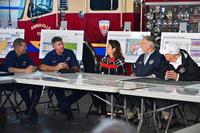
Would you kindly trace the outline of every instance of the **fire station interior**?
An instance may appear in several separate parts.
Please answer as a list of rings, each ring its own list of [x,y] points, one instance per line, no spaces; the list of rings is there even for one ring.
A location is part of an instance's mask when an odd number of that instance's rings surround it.
[[[0,0],[0,36],[0,133],[14,133],[18,132],[23,133],[200,133],[200,31],[200,0],[86,0]]]

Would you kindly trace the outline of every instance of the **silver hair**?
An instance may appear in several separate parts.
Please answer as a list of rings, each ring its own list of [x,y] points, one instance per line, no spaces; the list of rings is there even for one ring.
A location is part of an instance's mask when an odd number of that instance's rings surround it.
[[[102,120],[98,126],[91,132],[94,133],[136,133],[136,132],[130,124],[125,122],[121,120],[109,119],[105,119],[103,120]]]
[[[146,36],[142,39],[145,39],[150,42],[151,42],[151,46],[155,48],[156,46],[155,38],[152,36]]]

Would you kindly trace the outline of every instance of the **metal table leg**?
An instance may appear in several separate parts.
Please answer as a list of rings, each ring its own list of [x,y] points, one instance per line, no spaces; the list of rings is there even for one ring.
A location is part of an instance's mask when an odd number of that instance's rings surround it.
[[[184,105],[179,105],[177,108],[181,116],[184,120],[185,125],[187,128],[188,125],[186,115],[184,111]]]
[[[113,117],[113,113],[114,109],[113,111],[114,107],[113,96],[113,94],[111,94],[111,120]]]
[[[127,122],[128,122],[127,109],[126,110],[127,106],[127,102],[125,97],[124,100],[124,107],[123,105],[124,115]]]
[[[153,115],[154,123],[156,128],[156,132],[159,133],[159,129],[156,117],[156,104],[154,100],[153,107]]]
[[[144,103],[144,99],[142,97],[141,99],[141,108],[140,112],[141,110],[140,114],[138,114],[139,123],[137,129],[137,133],[140,133],[141,128],[143,123],[144,109],[144,105],[145,107]]]
[[[165,133],[168,133],[168,131],[172,118],[174,110],[174,108],[171,108],[170,116],[168,121],[167,126],[165,130]]]

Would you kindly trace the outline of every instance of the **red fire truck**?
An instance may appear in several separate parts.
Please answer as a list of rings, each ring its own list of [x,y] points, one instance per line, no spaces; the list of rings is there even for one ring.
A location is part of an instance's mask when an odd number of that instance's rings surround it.
[[[28,47],[29,52],[32,56],[31,57],[39,64],[38,54],[39,52],[39,47],[40,33],[41,29],[59,29],[62,21],[67,21],[67,30],[84,30],[84,42],[92,43],[95,48],[97,55],[104,55],[105,51],[105,45],[99,44],[98,43],[106,43],[106,30],[113,31],[118,31],[122,30],[125,22],[131,22],[131,31],[139,31],[139,29],[148,30],[152,32],[155,37],[157,37],[159,41],[159,36],[162,31],[170,31],[177,30],[180,22],[187,21],[189,27],[189,31],[195,31],[198,27],[200,12],[200,1],[198,0],[132,0],[21,0],[21,8],[24,8],[20,12],[18,22],[18,27],[21,29],[25,29],[25,38],[29,44]],[[101,27],[101,22],[109,22],[109,27]],[[142,16],[139,16],[141,12]],[[156,9],[159,7],[159,10]],[[195,13],[197,9],[197,13]]]
[[[131,22],[131,30],[139,30],[139,12],[138,8],[134,6],[134,0],[21,0],[21,6],[24,10],[20,12],[18,22],[18,27],[21,29],[25,29],[25,38],[28,42],[28,49],[35,61],[39,64],[38,56],[40,33],[41,29],[59,29],[60,27],[61,21],[67,21],[67,30],[84,30],[84,41],[91,43],[105,43],[106,41],[106,34],[101,30],[119,31],[123,28],[124,22],[128,21]],[[101,47],[103,45],[95,45],[97,54],[103,54],[105,49]],[[108,27],[101,27],[101,21],[105,22],[109,22],[109,29],[105,29]]]

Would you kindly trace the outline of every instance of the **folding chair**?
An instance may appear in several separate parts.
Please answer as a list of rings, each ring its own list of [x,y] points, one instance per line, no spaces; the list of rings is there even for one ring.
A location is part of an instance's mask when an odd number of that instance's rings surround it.
[[[117,94],[115,95],[114,96],[114,105],[113,112],[118,116],[124,116],[124,109],[123,111],[124,104],[123,106],[124,102],[123,97]],[[94,103],[93,101],[89,108],[87,113],[86,118],[88,118],[91,113],[91,110],[94,105]],[[94,94],[90,94],[93,95],[95,97],[96,97],[101,100],[102,100],[108,104],[110,104],[107,100],[103,99],[100,97]],[[108,95],[105,96],[109,97],[109,93]],[[106,113],[108,114],[111,112]]]
[[[54,88],[45,87],[44,85],[43,89],[43,93],[42,94],[43,96],[46,91],[48,99],[48,100],[45,99],[44,101],[37,103],[40,104],[45,104],[46,105],[45,107],[45,111],[47,114],[49,109],[50,109],[54,110],[53,111],[54,116],[58,110],[59,112],[59,108],[57,104],[55,103],[54,98],[54,94],[52,90]],[[79,105],[77,100],[76,105],[77,106],[71,109],[73,111],[78,111],[76,112],[80,113],[80,110]],[[71,93],[71,91],[68,92]]]
[[[1,100],[0,105],[0,109],[3,109],[7,111],[13,111],[15,113],[16,117],[17,118],[18,118],[22,119],[22,115],[21,113],[23,112],[20,107],[21,103],[23,102],[22,100],[18,101],[18,99],[21,97],[18,97],[18,91],[20,91],[16,89],[14,83],[12,87],[14,88],[7,88],[11,86],[11,84],[3,84],[5,85],[1,85],[0,91],[1,97],[0,95],[1,99],[0,97]]]

